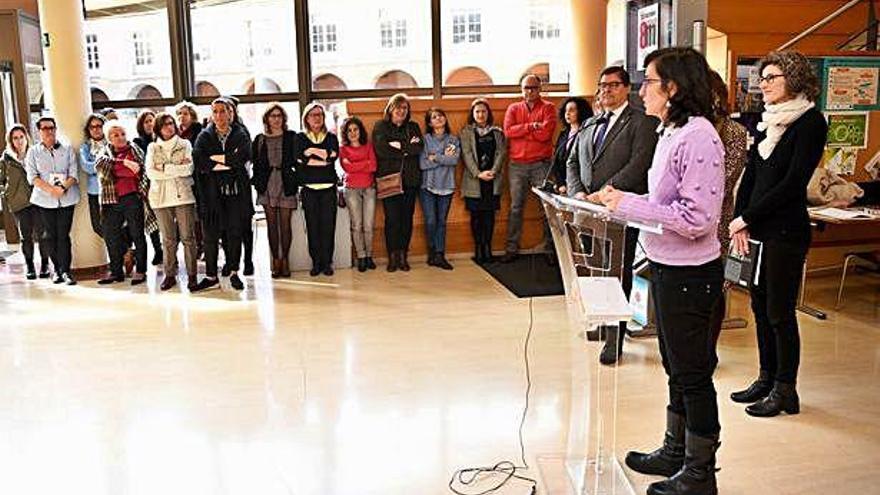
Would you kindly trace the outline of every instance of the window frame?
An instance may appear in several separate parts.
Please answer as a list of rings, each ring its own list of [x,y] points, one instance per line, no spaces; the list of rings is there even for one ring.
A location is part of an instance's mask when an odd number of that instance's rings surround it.
[[[197,96],[194,72],[195,55],[192,37],[192,26],[188,0],[153,0],[153,4],[164,4],[167,14],[170,41],[173,96],[146,100],[130,99],[111,100],[92,103],[95,109],[107,107],[122,108],[136,108],[160,106],[172,106],[183,98],[199,105],[209,104],[213,97]],[[312,90],[313,71],[311,62],[312,50],[311,28],[313,21],[324,25],[324,40],[327,44],[326,22],[314,21],[309,17],[309,0],[290,0],[294,6],[294,18],[290,20],[295,25],[298,91],[246,95],[234,94],[243,103],[260,103],[274,101],[298,101],[302,110],[310,101],[325,99],[384,98],[401,91],[400,89]],[[442,76],[443,72],[441,42],[441,0],[417,0],[430,2],[432,85],[404,89],[408,95],[415,97],[432,97],[438,100],[444,96],[469,95],[513,95],[521,93],[518,85],[444,86]],[[409,48],[410,25],[403,16],[396,15],[381,18],[379,22],[391,21],[391,47],[382,50],[405,50]],[[569,83],[552,83],[543,85],[546,93],[561,93],[569,91]],[[485,33],[482,27],[483,19],[481,9],[462,9],[466,11],[476,10],[480,14],[479,31],[480,41],[475,42],[465,41],[461,46],[483,43]],[[471,32],[470,20],[466,14],[464,36],[469,39]],[[335,43],[338,51],[339,33],[337,26]],[[32,105],[32,111],[40,111],[40,105]],[[147,70],[155,65],[143,65],[140,70]],[[155,64],[155,56],[150,45],[150,54]],[[402,36],[397,36],[398,27],[402,28]],[[399,27],[395,21],[403,21]],[[83,0],[83,13],[86,5]],[[381,49],[381,33],[379,43]]]

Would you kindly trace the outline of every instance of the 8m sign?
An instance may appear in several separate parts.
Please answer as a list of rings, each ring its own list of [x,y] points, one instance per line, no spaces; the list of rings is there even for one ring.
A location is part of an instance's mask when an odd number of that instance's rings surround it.
[[[659,4],[655,4],[641,8],[637,12],[637,70],[643,70],[644,62],[647,55],[653,51],[659,48]]]

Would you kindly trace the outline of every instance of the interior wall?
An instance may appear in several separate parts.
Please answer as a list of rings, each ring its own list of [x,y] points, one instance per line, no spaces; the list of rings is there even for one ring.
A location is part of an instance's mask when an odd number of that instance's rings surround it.
[[[469,214],[460,193],[461,178],[463,171],[463,164],[459,164],[456,173],[456,183],[457,187],[447,221],[447,253],[463,253],[472,252],[473,245],[469,222]],[[424,129],[424,114],[431,106],[439,106],[447,113],[449,125],[456,136],[466,123],[472,97],[446,97],[441,100],[423,99],[411,99],[411,117]],[[524,214],[524,223],[521,250],[533,247],[540,242],[542,237],[541,216],[537,199],[530,194]],[[381,120],[386,102],[385,100],[351,100],[346,103],[348,114],[361,118],[369,133],[376,121]],[[510,201],[506,169],[502,191],[501,209],[497,213],[493,243],[493,249],[500,252],[504,249]],[[414,255],[422,255],[427,253],[425,238],[424,221],[420,207],[417,205],[415,218],[411,251]],[[501,127],[506,109],[510,104],[522,100],[518,97],[496,97],[489,100],[496,126]],[[378,256],[384,256],[385,248],[383,231],[384,213],[381,206],[377,204],[375,225],[374,248]],[[562,102],[562,97],[547,97],[558,106]]]

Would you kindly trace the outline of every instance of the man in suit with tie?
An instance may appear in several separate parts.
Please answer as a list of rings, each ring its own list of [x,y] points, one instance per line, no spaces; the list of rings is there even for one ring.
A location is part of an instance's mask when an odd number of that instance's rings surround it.
[[[660,121],[629,104],[630,78],[625,69],[619,66],[612,66],[603,70],[600,75],[598,98],[603,111],[585,123],[577,138],[577,142],[573,147],[567,163],[567,188],[569,196],[579,199],[586,200],[607,185],[612,185],[617,189],[639,194],[647,194],[647,172],[650,167],[658,137],[657,130]],[[605,345],[600,355],[600,361],[604,364],[614,364],[621,354],[625,335],[626,323],[621,323],[619,327],[603,327],[601,333],[605,333]],[[638,237],[638,230],[627,228],[622,283],[625,294],[628,298],[632,285],[632,269]]]

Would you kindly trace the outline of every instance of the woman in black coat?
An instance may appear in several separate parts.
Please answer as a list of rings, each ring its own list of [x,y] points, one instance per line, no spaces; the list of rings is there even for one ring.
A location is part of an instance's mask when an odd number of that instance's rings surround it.
[[[263,206],[266,215],[268,239],[272,258],[272,278],[290,277],[289,257],[292,240],[291,217],[293,211],[297,206],[297,182],[295,173],[296,153],[296,132],[288,129],[288,115],[280,103],[272,103],[265,110],[262,118],[264,132],[256,136],[253,143],[253,175],[252,182],[258,194],[257,202]]]
[[[750,239],[761,241],[763,246],[758,284],[751,291],[751,305],[755,316],[760,360],[759,378],[745,390],[733,393],[731,397],[735,402],[754,403],[745,409],[751,416],[774,416],[783,411],[791,415],[799,413],[799,398],[795,389],[800,356],[800,343],[796,307],[802,272],[811,237],[806,195],[807,185],[822,156],[827,136],[827,123],[814,103],[819,91],[818,79],[810,62],[798,52],[772,52],[761,61],[760,85],[766,106],[758,130],[766,130],[766,134],[752,151],[736,199],[734,218],[729,227],[733,248],[736,252],[748,252]]]
[[[401,174],[402,192],[387,197],[381,198],[385,214],[384,232],[389,259],[387,271],[392,272],[397,270],[410,271],[407,257],[412,234],[413,218],[416,200],[421,184],[421,173],[419,158],[424,145],[419,125],[410,119],[410,104],[406,95],[400,93],[391,97],[385,108],[383,120],[376,122],[372,132],[372,140],[377,160],[377,176],[378,194],[382,194],[381,178],[397,173]]]
[[[253,212],[250,191],[250,181],[246,165],[251,157],[251,140],[242,126],[233,124],[234,113],[231,102],[221,97],[212,102],[212,123],[200,133],[193,151],[193,159],[199,179],[199,214],[205,234],[206,278],[199,283],[198,290],[204,290],[218,284],[217,270],[220,238],[222,238],[226,263],[230,273],[230,285],[237,290],[242,290],[245,286],[238,275],[242,244],[242,236],[250,222]]]
[[[572,148],[576,142],[578,133],[582,125],[593,116],[593,112],[586,100],[580,97],[568,97],[559,108],[559,119],[563,124],[562,129],[557,139],[553,158],[552,171],[552,179],[555,184],[555,191],[559,194],[566,195],[566,189],[567,161]]]

